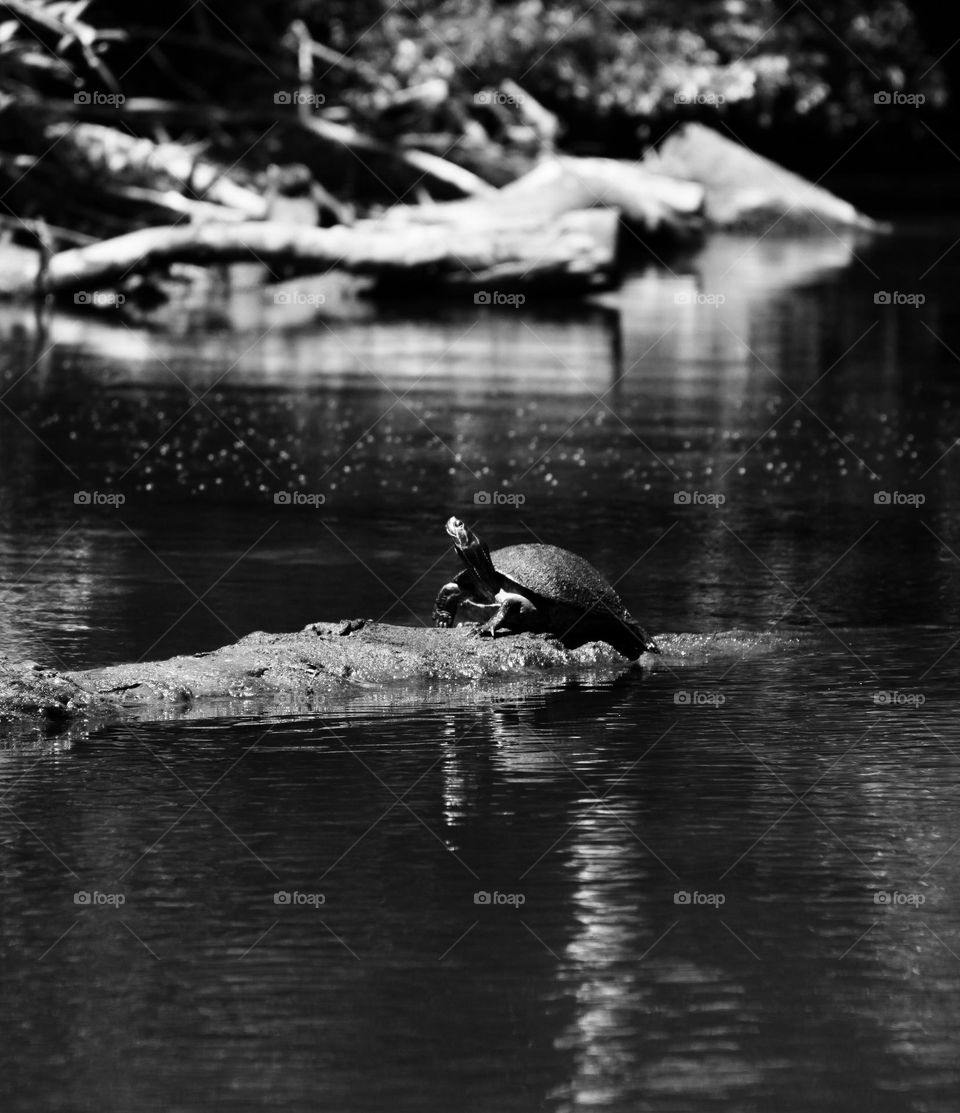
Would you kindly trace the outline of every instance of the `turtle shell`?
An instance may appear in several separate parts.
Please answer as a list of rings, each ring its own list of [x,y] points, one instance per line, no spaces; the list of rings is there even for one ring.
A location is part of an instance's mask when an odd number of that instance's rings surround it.
[[[625,605],[613,587],[601,573],[585,559],[570,551],[546,544],[531,543],[510,546],[497,550],[490,555],[495,568],[508,582],[507,588],[516,587],[522,593],[532,593],[551,602],[562,604],[585,612],[596,611],[620,616],[626,613]]]

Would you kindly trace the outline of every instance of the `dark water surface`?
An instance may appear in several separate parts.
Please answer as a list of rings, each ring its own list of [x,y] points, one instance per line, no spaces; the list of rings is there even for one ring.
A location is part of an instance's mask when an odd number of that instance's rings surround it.
[[[186,312],[176,330],[0,310],[0,653],[74,668],[210,648],[255,629],[296,629],[313,620],[359,615],[420,623],[453,565],[441,523],[452,512],[472,520],[497,545],[536,537],[576,549],[605,569],[651,631],[749,632],[688,663],[421,695],[415,702],[376,692],[326,716],[138,724],[0,750],[0,943],[6,1023],[0,1105],[5,1110],[772,1110],[955,1110],[960,1078],[960,720],[957,715],[960,347],[956,228],[919,228],[875,244],[719,239],[674,271],[650,267],[592,307],[528,303],[521,311],[429,306],[402,316],[328,301],[323,320],[254,293],[236,298],[219,321]]]

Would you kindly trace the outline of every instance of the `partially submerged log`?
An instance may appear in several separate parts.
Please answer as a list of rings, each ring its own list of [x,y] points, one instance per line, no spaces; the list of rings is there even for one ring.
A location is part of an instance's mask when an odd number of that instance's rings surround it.
[[[657,149],[649,151],[643,161],[650,170],[702,183],[705,189],[705,217],[716,228],[766,232],[773,226],[783,232],[814,231],[836,228],[849,228],[877,231],[881,226],[835,195],[704,125],[689,122],[673,130]]]
[[[0,719],[17,728],[82,722],[91,725],[118,719],[156,719],[317,710],[386,689],[402,690],[415,699],[423,699],[427,689],[461,687],[480,681],[514,681],[560,670],[670,668],[720,658],[743,659],[790,641],[782,636],[733,631],[714,635],[657,635],[663,657],[643,656],[639,662],[629,662],[604,643],[591,643],[571,651],[549,636],[526,634],[479,639],[471,625],[450,630],[397,626],[363,620],[349,620],[336,623],[313,622],[300,632],[287,634],[252,633],[229,647],[163,661],[120,665],[90,670],[61,673],[33,662],[11,663],[0,659]]]
[[[412,225],[404,228],[382,220],[364,220],[347,227],[315,228],[269,222],[218,223],[146,229],[52,256],[43,278],[45,291],[92,290],[137,272],[173,262],[224,263],[244,260],[296,264],[313,271],[334,268],[387,280],[401,278],[426,284],[444,282],[475,287],[493,281],[512,286],[544,284],[584,289],[608,283],[616,263],[617,214],[612,211],[567,212],[557,219],[530,216],[504,221],[480,220],[427,227]]]
[[[172,709],[208,704],[215,715],[223,701],[254,701],[259,707],[274,699],[311,706],[401,682],[471,682],[566,666],[633,665],[608,646],[596,643],[571,651],[552,639],[528,634],[494,639],[473,637],[469,626],[450,630],[395,626],[361,620],[348,620],[337,623],[313,623],[297,634],[252,633],[229,647],[163,661],[120,665],[86,671],[62,673],[30,661],[19,663],[0,662],[0,721],[108,719],[125,714],[162,716]]]

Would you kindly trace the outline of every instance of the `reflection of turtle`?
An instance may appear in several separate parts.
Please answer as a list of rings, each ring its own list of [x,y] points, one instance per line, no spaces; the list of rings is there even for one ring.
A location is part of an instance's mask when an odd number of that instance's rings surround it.
[[[433,616],[436,626],[452,627],[459,603],[466,602],[495,611],[478,632],[494,637],[500,629],[510,632],[550,632],[571,648],[596,640],[606,642],[632,660],[644,652],[660,653],[658,647],[628,611],[610,583],[588,561],[564,549],[544,544],[521,544],[497,550],[491,555],[486,545],[458,519],[451,517],[446,524],[446,532],[454,539],[456,548],[466,567],[453,581],[445,585],[437,596]]]

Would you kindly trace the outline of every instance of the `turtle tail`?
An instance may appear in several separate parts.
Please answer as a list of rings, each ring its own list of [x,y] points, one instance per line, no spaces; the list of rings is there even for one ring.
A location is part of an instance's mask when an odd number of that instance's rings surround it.
[[[642,653],[647,652],[657,654],[661,652],[657,644],[631,615],[626,613],[616,617],[616,629],[607,640],[619,653],[632,660],[637,659]]]

